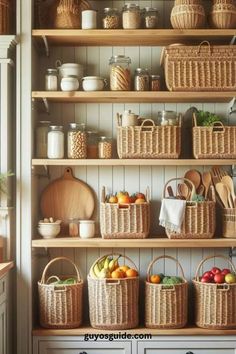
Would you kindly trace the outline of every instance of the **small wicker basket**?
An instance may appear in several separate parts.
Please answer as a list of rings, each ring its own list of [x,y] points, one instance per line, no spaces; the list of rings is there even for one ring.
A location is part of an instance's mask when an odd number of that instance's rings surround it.
[[[108,279],[95,279],[88,275],[89,312],[91,326],[95,328],[112,330],[125,329],[137,328],[139,319],[138,310],[139,288],[139,277],[132,278]],[[133,262],[129,257],[121,255],[113,255],[113,257],[119,256],[130,262],[132,266],[137,270],[137,268]],[[93,263],[92,268],[96,263],[109,255],[106,255],[101,257]]]
[[[76,265],[69,259],[65,257],[57,257],[50,261],[46,266],[43,271],[41,280],[38,283],[40,322],[41,326],[47,328],[63,328],[67,329],[72,328],[76,328],[80,326],[82,322],[82,300],[83,282],[81,279],[80,273]],[[60,279],[56,276],[52,276],[46,279],[46,274],[50,266],[54,263],[63,260],[69,262],[73,265],[76,271],[77,281],[75,284],[67,285],[55,285],[47,283],[54,278],[58,280]]]
[[[226,29],[235,28],[236,26],[236,7],[234,3],[230,2],[226,2],[221,0],[220,2],[214,4],[212,8],[212,10],[210,14],[210,21],[211,25],[213,28]]]
[[[173,28],[176,29],[198,29],[203,27],[205,23],[205,17],[206,19],[204,7],[200,4],[176,4],[173,8],[171,12],[171,23]]]
[[[224,208],[222,210],[222,231],[223,237],[228,238],[236,238],[236,209]]]
[[[184,276],[183,269],[179,262],[174,258],[166,255],[155,258],[149,265],[147,272],[147,280],[145,284],[145,326],[148,328],[181,328],[185,326],[187,322],[188,293],[188,284]],[[150,272],[151,269],[154,264],[161,259],[167,259],[165,258],[175,261],[181,271],[181,275],[183,279],[183,283],[174,285],[156,284],[149,282]]]
[[[195,294],[195,321],[197,326],[202,328],[213,329],[227,329],[236,327],[236,283],[232,284],[225,284],[203,283],[200,280],[199,272],[203,265],[206,261],[211,259],[220,258],[226,260],[231,267],[233,272],[236,273],[236,270],[234,265],[230,259],[220,255],[208,257],[201,261],[197,269],[195,277],[193,281]]]
[[[0,0],[0,35],[5,35],[10,33],[10,0]]]

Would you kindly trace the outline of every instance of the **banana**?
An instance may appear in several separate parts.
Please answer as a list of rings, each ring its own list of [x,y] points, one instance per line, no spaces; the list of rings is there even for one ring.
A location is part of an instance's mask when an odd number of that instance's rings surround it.
[[[97,278],[99,278],[100,274],[100,270],[98,264],[99,263],[96,263],[93,268],[94,273]]]
[[[98,262],[99,270],[102,270],[104,268],[105,260],[106,262],[106,257],[104,257]]]
[[[111,258],[110,257],[106,257],[103,268],[105,269],[109,269],[109,264],[111,260]]]
[[[94,271],[94,267],[91,267],[90,270],[89,274],[91,278],[95,279],[96,278],[98,277],[96,276]]]
[[[103,268],[100,272],[99,277],[100,279],[109,278],[110,277],[110,273],[108,269]]]
[[[109,268],[110,272],[114,271],[117,267],[118,265],[119,267],[118,260],[120,256],[119,255],[116,259],[112,259],[109,264]]]

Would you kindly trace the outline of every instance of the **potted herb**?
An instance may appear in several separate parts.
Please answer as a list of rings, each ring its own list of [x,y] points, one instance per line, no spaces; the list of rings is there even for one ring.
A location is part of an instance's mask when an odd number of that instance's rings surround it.
[[[219,116],[213,113],[206,111],[204,111],[200,110],[196,112],[197,124],[199,126],[205,126],[205,127],[214,125],[214,123],[218,122],[222,122],[222,118]]]

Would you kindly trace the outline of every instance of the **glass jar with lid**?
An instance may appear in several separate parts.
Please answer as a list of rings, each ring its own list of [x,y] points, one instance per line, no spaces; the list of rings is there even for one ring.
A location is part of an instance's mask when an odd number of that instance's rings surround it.
[[[144,25],[143,27],[147,29],[153,29],[157,28],[158,22],[158,12],[156,8],[146,7],[144,10],[143,19],[144,17]]]
[[[178,124],[177,113],[174,111],[167,111],[163,110],[158,112],[158,124],[163,126],[168,125],[176,125]]]
[[[49,128],[51,122],[49,121],[40,121],[36,129],[36,158],[47,158],[47,143]]]
[[[85,159],[87,156],[87,137],[85,129],[85,124],[83,123],[70,123],[68,132],[67,137],[67,154],[68,158],[75,159]]]
[[[124,29],[137,29],[141,28],[141,11],[139,6],[135,4],[127,4],[123,7],[122,12],[122,25]]]
[[[131,88],[131,73],[130,68],[131,60],[129,57],[122,55],[118,55],[110,58],[109,62],[110,66],[110,89],[113,91],[129,91]]]
[[[104,8],[104,12],[102,20],[103,28],[106,29],[118,29],[120,26],[120,14],[117,8]]]
[[[47,69],[45,77],[45,90],[48,91],[57,91],[58,89],[58,74],[57,69],[53,69],[49,68],[50,69]]]
[[[48,133],[48,137],[47,142],[48,140],[47,149],[47,157],[53,159],[57,159],[64,158],[64,136],[63,127],[61,126],[50,126],[49,132]]]
[[[149,74],[147,69],[138,68],[135,70],[134,83],[134,90],[137,91],[148,91],[149,89]]]
[[[153,91],[161,91],[161,79],[160,75],[150,75],[150,90]]]
[[[96,159],[98,158],[98,132],[96,131],[87,131],[87,158]]]
[[[103,136],[99,138],[99,142],[98,146],[99,156],[100,159],[111,159],[112,157],[112,138]]]

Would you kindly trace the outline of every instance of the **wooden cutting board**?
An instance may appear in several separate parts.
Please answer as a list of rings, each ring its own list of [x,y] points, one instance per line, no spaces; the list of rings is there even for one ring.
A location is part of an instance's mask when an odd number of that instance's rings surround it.
[[[85,183],[78,179],[73,177],[73,174],[71,168],[66,168],[62,177],[52,182],[46,187],[42,193],[40,203],[41,213],[44,218],[52,217],[55,219],[60,219],[64,224],[68,224],[68,218],[77,218],[81,220],[87,219],[91,218],[94,211],[95,204],[94,195],[92,189]]]

